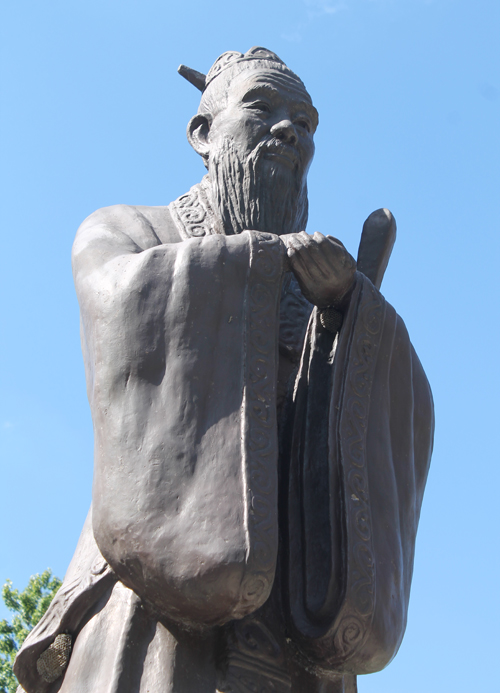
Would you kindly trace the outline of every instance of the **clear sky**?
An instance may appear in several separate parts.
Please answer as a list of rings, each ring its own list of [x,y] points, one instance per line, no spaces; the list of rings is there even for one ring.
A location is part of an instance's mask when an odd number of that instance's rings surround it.
[[[493,0],[285,0],[167,2],[158,0],[6,0],[0,15],[1,113],[1,379],[0,428],[1,451],[0,584],[7,578],[23,588],[30,575],[50,567],[62,578],[71,557],[90,502],[93,440],[79,341],[79,319],[70,266],[70,248],[79,223],[96,208],[117,203],[156,205],[169,203],[201,178],[204,169],[185,139],[185,126],[197,107],[198,92],[175,72],[181,62],[205,73],[220,53],[262,45],[276,52],[303,78],[321,115],[310,176],[310,227],[340,237],[355,255],[363,221],[374,208],[389,207],[398,221],[398,238],[382,289],[405,321],[434,391],[437,421],[435,451],[422,511],[407,634],[397,658],[383,673],[360,679],[359,693],[462,693],[496,689],[498,676],[499,562],[498,344],[498,297],[500,157],[500,2]]]

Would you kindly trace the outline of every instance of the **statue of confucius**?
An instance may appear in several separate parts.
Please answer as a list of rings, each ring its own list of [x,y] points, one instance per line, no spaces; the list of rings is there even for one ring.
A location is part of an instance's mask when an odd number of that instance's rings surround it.
[[[275,54],[258,46],[245,53],[227,52],[218,58],[206,76],[182,65],[178,71],[202,92],[199,109],[188,125],[188,140],[205,164],[208,174],[186,194],[164,207],[114,206],[98,210],[83,222],[74,242],[73,269],[81,313],[82,343],[95,436],[95,469],[92,506],[64,583],[43,619],[26,639],[15,664],[15,674],[27,693],[348,693],[356,692],[356,675],[378,671],[387,665],[400,647],[406,623],[417,525],[432,447],[433,407],[430,389],[403,322],[378,291],[395,237],[395,223],[388,210],[377,210],[365,223],[357,263],[339,240],[328,234],[307,235],[307,174],[313,156],[318,114],[303,83]]]

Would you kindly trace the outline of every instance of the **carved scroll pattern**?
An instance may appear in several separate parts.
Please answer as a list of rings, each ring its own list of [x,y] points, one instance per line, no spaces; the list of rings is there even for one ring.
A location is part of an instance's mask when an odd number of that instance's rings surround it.
[[[200,237],[214,233],[209,205],[202,188],[201,184],[197,184],[191,188],[189,192],[183,195],[169,205],[169,209],[183,239],[187,239],[193,237]]]
[[[252,692],[265,693],[290,693],[291,686],[290,677],[287,671],[287,666],[282,649],[272,633],[256,616],[252,615],[240,621],[233,622],[232,631],[232,637],[228,638],[227,649],[227,670],[222,680],[218,682],[218,689],[223,693],[248,693]]]
[[[244,468],[243,473],[247,503],[246,527],[247,531],[247,576],[244,581],[241,610],[242,615],[254,609],[257,601],[263,602],[269,592],[273,583],[277,552],[277,439],[276,404],[276,328],[281,276],[281,252],[280,241],[270,234],[252,232],[252,252],[248,292],[246,341],[247,345],[246,371],[242,423],[242,455]]]
[[[374,288],[365,286],[364,290],[370,294],[360,300],[360,312],[353,337],[340,428],[341,453],[344,471],[345,483],[346,522],[348,547],[346,600],[333,632],[334,659],[345,661],[352,656],[365,640],[373,617],[375,606],[375,565],[372,524],[370,508],[366,447],[366,436],[371,392],[385,310],[385,306]]]

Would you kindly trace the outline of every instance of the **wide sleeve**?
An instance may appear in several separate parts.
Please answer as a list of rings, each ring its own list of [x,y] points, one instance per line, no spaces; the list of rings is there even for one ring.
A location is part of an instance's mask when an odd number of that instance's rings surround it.
[[[89,611],[116,582],[117,578],[100,553],[93,536],[92,527],[92,507],[86,519],[75,553],[69,566],[62,585],[56,594],[45,614],[28,635],[17,654],[13,670],[24,691],[43,693],[51,689],[52,685],[43,679],[37,669],[37,659],[54,641],[59,634],[70,634],[74,637]]]
[[[340,334],[335,339],[322,328],[317,315],[313,314],[295,390],[291,440],[288,456],[288,491],[284,589],[292,645],[308,666],[320,672],[363,674],[378,671],[388,664],[399,648],[405,630],[418,519],[431,456],[434,424],[432,396],[425,374],[411,344],[404,323],[369,280],[360,274]]]
[[[253,611],[266,600],[274,579],[277,550],[277,438],[276,411],[277,324],[284,249],[277,236],[250,231],[231,237],[217,235],[160,245],[145,221],[120,219],[132,213],[119,209],[106,217],[85,225],[74,242],[73,267],[82,320],[82,339],[95,438],[95,466],[93,492],[93,531],[99,550],[123,583],[135,591],[158,617],[194,625],[218,624]]]

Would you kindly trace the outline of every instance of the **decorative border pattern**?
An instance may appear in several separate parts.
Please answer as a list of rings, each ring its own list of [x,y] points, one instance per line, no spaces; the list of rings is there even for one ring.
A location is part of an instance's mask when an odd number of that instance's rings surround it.
[[[369,493],[366,447],[366,439],[371,393],[385,313],[385,304],[374,288],[365,282],[360,300],[360,309],[350,349],[348,372],[339,430],[342,465],[344,471],[347,542],[347,565],[346,600],[333,630],[334,659],[340,659],[344,662],[353,655],[366,639],[375,612],[375,590],[376,570]]]
[[[242,620],[234,622],[231,627],[230,634],[227,640],[227,668],[217,686],[218,690],[225,693],[249,693],[255,691],[259,693],[290,693],[291,685],[291,679],[287,666],[282,648],[272,633],[255,614]]]
[[[276,404],[277,340],[278,311],[282,273],[282,244],[275,235],[261,232],[249,231],[250,259],[247,281],[246,312],[247,320],[245,336],[246,349],[244,387],[241,412],[242,470],[245,498],[246,564],[245,575],[240,590],[240,602],[233,612],[234,618],[241,618],[254,610],[257,603],[263,604],[273,585],[277,557],[278,537],[277,498],[277,459],[278,453]],[[169,208],[183,238],[199,237],[216,233],[206,193],[207,177],[200,184],[193,186],[189,192],[170,204]]]
[[[357,654],[369,635],[375,611],[376,595],[376,567],[368,476],[367,435],[372,389],[385,318],[386,306],[384,299],[368,280],[362,280],[345,321],[337,351],[340,362],[334,367],[341,368],[337,385],[340,389],[334,401],[339,407],[339,420],[331,444],[337,446],[342,477],[345,525],[344,553],[345,557],[344,598],[336,616],[330,623],[314,624],[304,612],[300,585],[290,607],[296,630],[295,644],[291,646],[294,656],[304,668],[327,675],[331,669],[341,672],[348,670],[348,662]],[[324,668],[318,660],[319,652],[324,663]]]
[[[241,607],[234,617],[240,617],[255,609],[256,602],[264,603],[271,589],[274,578],[277,556],[278,534],[277,501],[277,457],[278,453],[276,399],[277,326],[281,276],[281,243],[277,237],[267,233],[249,232],[251,248],[247,301],[247,322],[245,340],[247,351],[245,365],[245,385],[242,404],[242,445],[243,479],[246,498],[245,511],[245,526],[247,538],[247,559],[246,575],[242,587]]]
[[[214,234],[212,215],[210,208],[203,186],[206,176],[202,182],[191,187],[190,191],[168,205],[168,207],[183,239],[185,240],[192,237],[201,237]]]

